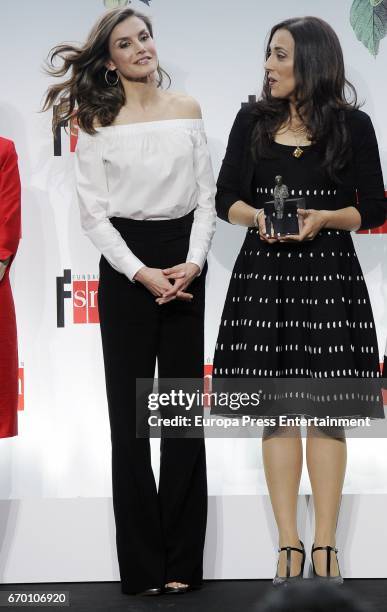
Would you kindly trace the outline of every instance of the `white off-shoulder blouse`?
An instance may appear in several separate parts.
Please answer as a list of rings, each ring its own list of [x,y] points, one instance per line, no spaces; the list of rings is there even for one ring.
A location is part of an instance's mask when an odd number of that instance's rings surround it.
[[[138,270],[144,265],[134,254],[110,221],[110,217],[120,217],[147,221],[179,218],[194,210],[194,217],[186,261],[195,263],[202,269],[206,259],[216,224],[216,215],[214,202],[216,187],[202,119],[173,119],[120,125],[97,128],[97,134],[90,135],[80,130],[75,154],[75,173],[82,228],[88,237],[114,268],[132,280]]]

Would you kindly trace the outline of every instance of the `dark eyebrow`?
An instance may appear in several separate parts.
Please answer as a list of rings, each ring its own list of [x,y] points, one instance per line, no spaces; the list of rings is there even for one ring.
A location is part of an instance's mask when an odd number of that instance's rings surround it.
[[[118,42],[125,40],[129,40],[131,38],[127,36],[125,36],[116,39],[113,44],[115,44]],[[140,36],[145,33],[149,34],[148,30],[146,29],[144,29],[137,33],[137,36]]]
[[[280,46],[276,46],[275,45],[274,50],[278,50],[276,51],[281,50],[287,52],[287,49],[284,48]]]

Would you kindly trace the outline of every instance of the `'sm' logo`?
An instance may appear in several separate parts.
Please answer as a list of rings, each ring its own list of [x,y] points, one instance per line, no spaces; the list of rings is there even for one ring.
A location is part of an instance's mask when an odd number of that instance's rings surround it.
[[[78,324],[99,323],[98,301],[97,301],[99,282],[98,280],[81,279],[72,281],[71,270],[66,268],[62,277],[56,277],[56,284],[57,312],[57,327],[65,327],[65,300],[72,298],[73,312],[73,323]]]

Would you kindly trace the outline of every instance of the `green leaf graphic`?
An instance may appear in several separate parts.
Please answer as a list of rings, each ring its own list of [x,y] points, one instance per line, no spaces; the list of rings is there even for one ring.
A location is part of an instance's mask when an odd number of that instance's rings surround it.
[[[123,7],[129,4],[131,4],[131,0],[104,0],[104,3],[105,7],[111,9],[116,8]],[[150,4],[151,0],[139,0],[148,6],[150,6]],[[373,2],[379,2],[384,0],[369,0]]]
[[[104,0],[104,3],[105,7],[111,9],[126,6],[129,2],[129,0]],[[372,0],[374,1],[376,0]]]
[[[350,23],[358,39],[365,45],[372,55],[376,56],[379,50],[379,43],[387,35],[387,0],[354,0],[350,13]]]

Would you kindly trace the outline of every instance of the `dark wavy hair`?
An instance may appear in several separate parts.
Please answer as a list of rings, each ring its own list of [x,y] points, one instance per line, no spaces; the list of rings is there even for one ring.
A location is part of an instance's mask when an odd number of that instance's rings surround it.
[[[41,111],[45,111],[57,105],[53,118],[53,131],[60,123],[68,121],[76,115],[78,125],[85,131],[91,134],[95,133],[94,123],[96,119],[101,126],[108,126],[114,121],[125,101],[125,94],[124,89],[120,81],[114,86],[108,85],[105,80],[106,62],[109,58],[109,40],[112,30],[120,23],[130,17],[137,17],[142,20],[153,39],[153,30],[151,21],[147,16],[128,8],[110,10],[102,15],[92,29],[84,45],[63,44],[56,46],[50,50],[46,63],[45,70],[50,76],[63,77],[71,70],[70,78],[60,83],[50,86],[46,92]],[[161,88],[165,76],[170,86],[171,78],[159,65],[156,73],[158,73],[157,86]],[[58,68],[56,64],[56,58],[62,59],[62,63]]]
[[[353,85],[346,79],[342,49],[338,37],[330,25],[321,19],[314,17],[305,17],[288,19],[277,24],[271,30],[266,47],[266,60],[270,53],[270,44],[275,33],[282,28],[289,31],[295,41],[294,64],[296,111],[304,123],[312,143],[317,144],[321,152],[324,167],[332,180],[339,181],[339,174],[350,158],[350,146],[348,130],[345,119],[346,111],[358,108],[356,91]],[[252,151],[255,157],[271,157],[269,147],[278,129],[290,120],[290,107],[288,99],[272,98],[266,72],[260,99],[255,106],[254,113],[257,119],[252,134]],[[350,92],[351,99],[347,98]]]

